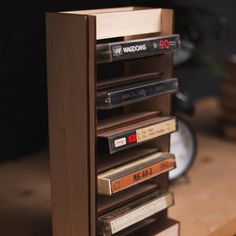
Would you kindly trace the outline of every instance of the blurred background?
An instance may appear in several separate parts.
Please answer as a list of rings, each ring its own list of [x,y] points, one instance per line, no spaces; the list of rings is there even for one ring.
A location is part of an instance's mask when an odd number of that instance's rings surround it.
[[[3,10],[1,16],[0,49],[1,65],[0,70],[2,83],[1,90],[2,99],[0,103],[1,107],[1,131],[0,135],[1,145],[1,155],[0,160],[7,160],[21,155],[30,152],[47,144],[47,107],[46,74],[45,35],[45,22],[44,17],[45,11],[51,11],[75,9],[81,9],[101,7],[124,6],[134,4],[161,7],[167,7],[176,8],[176,32],[181,34],[182,39],[187,39],[185,46],[188,50],[180,65],[175,67],[175,75],[179,78],[181,91],[188,94],[192,100],[196,101],[210,96],[219,97],[221,89],[223,74],[226,72],[222,66],[229,56],[233,55],[236,47],[235,43],[236,33],[234,25],[236,17],[232,10],[236,5],[235,1],[231,0],[226,3],[222,0],[196,1],[179,0],[171,1],[129,1],[98,1],[90,2],[62,1],[37,1],[33,3],[23,2],[12,3],[7,1],[1,3]]]
[[[183,157],[189,164],[180,171],[182,177],[174,181],[171,188],[176,194],[176,205],[170,214],[183,222],[184,235],[193,235],[193,226],[197,235],[211,235],[215,232],[220,233],[214,235],[225,235],[222,230],[226,228],[232,228],[236,221],[235,187],[236,179],[234,175],[236,164],[236,48],[236,15],[234,11],[236,7],[236,2],[232,0],[225,1],[219,0],[195,0],[117,1],[64,1],[60,0],[42,1],[19,1],[15,2],[3,0],[1,3],[0,60],[1,95],[0,106],[0,186],[7,179],[12,183],[12,187],[2,188],[0,192],[0,203],[10,198],[9,206],[0,205],[0,224],[12,219],[13,213],[20,214],[23,209],[29,209],[27,203],[43,208],[42,214],[37,221],[32,220],[32,224],[39,228],[31,235],[46,235],[50,227],[48,214],[49,198],[48,163],[36,155],[35,162],[28,159],[32,154],[40,152],[48,148],[47,103],[45,29],[45,11],[53,11],[138,5],[172,8],[176,9],[175,18],[175,32],[180,33],[183,44],[182,49],[174,55],[175,63],[174,74],[179,80],[180,92],[173,102],[173,109],[188,128],[194,145],[187,143],[185,148],[190,150],[188,155]],[[22,204],[7,216],[5,211],[11,205],[14,197]],[[12,178],[14,172],[24,186],[23,191]],[[178,138],[183,142],[187,139],[185,135],[187,131],[183,130]],[[18,161],[22,167],[21,172],[17,173],[14,165]],[[4,236],[11,236],[10,230],[18,230],[6,228]],[[196,215],[187,210],[194,204]],[[23,168],[27,158],[28,162],[27,170]],[[28,217],[38,213],[28,211]],[[45,173],[43,177],[35,176],[41,172]],[[222,199],[226,201],[225,205],[221,207]],[[44,227],[40,226],[39,221],[44,222]],[[18,223],[19,228],[24,219]],[[13,188],[16,195],[12,196]],[[23,230],[22,235],[27,235]]]

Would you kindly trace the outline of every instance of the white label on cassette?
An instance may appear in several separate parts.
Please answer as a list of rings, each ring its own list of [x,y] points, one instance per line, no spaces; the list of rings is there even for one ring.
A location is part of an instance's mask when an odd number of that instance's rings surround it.
[[[127,141],[126,143],[126,137],[122,137],[124,138],[120,138],[114,141],[114,144],[116,148],[119,147],[126,145]]]
[[[161,123],[149,126],[150,127],[143,128],[136,130],[137,138],[137,143],[143,142],[160,136],[166,134],[173,132],[176,130],[176,120],[174,119],[172,119]]]
[[[116,219],[115,219],[110,223],[112,234],[114,234],[146,218],[151,216],[160,211],[163,210],[173,204],[173,199],[171,194],[168,195],[160,198],[159,198],[141,206],[134,210],[125,214],[126,215],[121,216]]]

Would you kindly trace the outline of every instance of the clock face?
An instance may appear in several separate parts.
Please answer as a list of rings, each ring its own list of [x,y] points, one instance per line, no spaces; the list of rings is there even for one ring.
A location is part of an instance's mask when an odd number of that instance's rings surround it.
[[[183,121],[178,119],[178,131],[172,134],[171,133],[170,144],[170,152],[175,154],[176,162],[176,169],[173,170],[169,172],[169,176],[170,180],[176,179],[177,178],[184,174],[190,167],[195,156],[195,148],[196,150],[195,143],[195,139],[193,134],[190,128]]]

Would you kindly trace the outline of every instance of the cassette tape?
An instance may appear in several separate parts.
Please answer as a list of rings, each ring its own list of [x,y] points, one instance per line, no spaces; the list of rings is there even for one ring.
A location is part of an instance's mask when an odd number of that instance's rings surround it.
[[[180,47],[180,36],[176,34],[176,35],[161,36],[141,39],[135,40],[116,42],[109,43],[103,44],[97,44],[97,63],[106,63],[125,60],[130,60],[130,59],[146,57],[161,54],[167,53],[177,49]]]
[[[178,90],[178,80],[175,78],[167,80],[151,81],[147,81],[126,86],[117,87],[103,90],[98,90],[96,99],[97,109],[110,109],[138,102],[143,101],[150,98],[160,96],[167,94],[176,93]]]
[[[98,147],[98,151],[101,153],[107,153],[112,154],[119,151],[133,147],[152,140],[159,137],[163,135],[169,134],[176,131],[177,127],[176,118],[174,117],[157,117],[142,121],[127,125],[128,126],[113,129],[98,133],[97,135]]]
[[[98,193],[106,195],[112,195],[121,191],[125,189],[129,188],[152,178],[161,174],[169,171],[175,168],[176,164],[175,163],[175,158],[174,154],[168,153],[157,152],[157,153],[152,154],[132,162],[110,170],[102,174],[98,175]]]
[[[166,209],[174,204],[173,194],[164,190],[159,190],[139,199],[123,206],[109,213],[102,216],[98,217],[98,235],[106,236],[110,236],[119,232],[145,219],[146,219],[163,210]]]

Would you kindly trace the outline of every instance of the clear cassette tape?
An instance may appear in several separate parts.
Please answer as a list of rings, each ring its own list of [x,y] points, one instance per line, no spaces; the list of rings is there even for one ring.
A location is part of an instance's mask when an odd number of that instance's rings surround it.
[[[174,79],[153,81],[137,83],[131,85],[118,87],[102,90],[97,90],[97,97],[96,101],[98,109],[110,109],[130,104],[145,100],[152,97],[159,96],[172,93],[176,93],[178,90],[178,81],[175,77]]]

